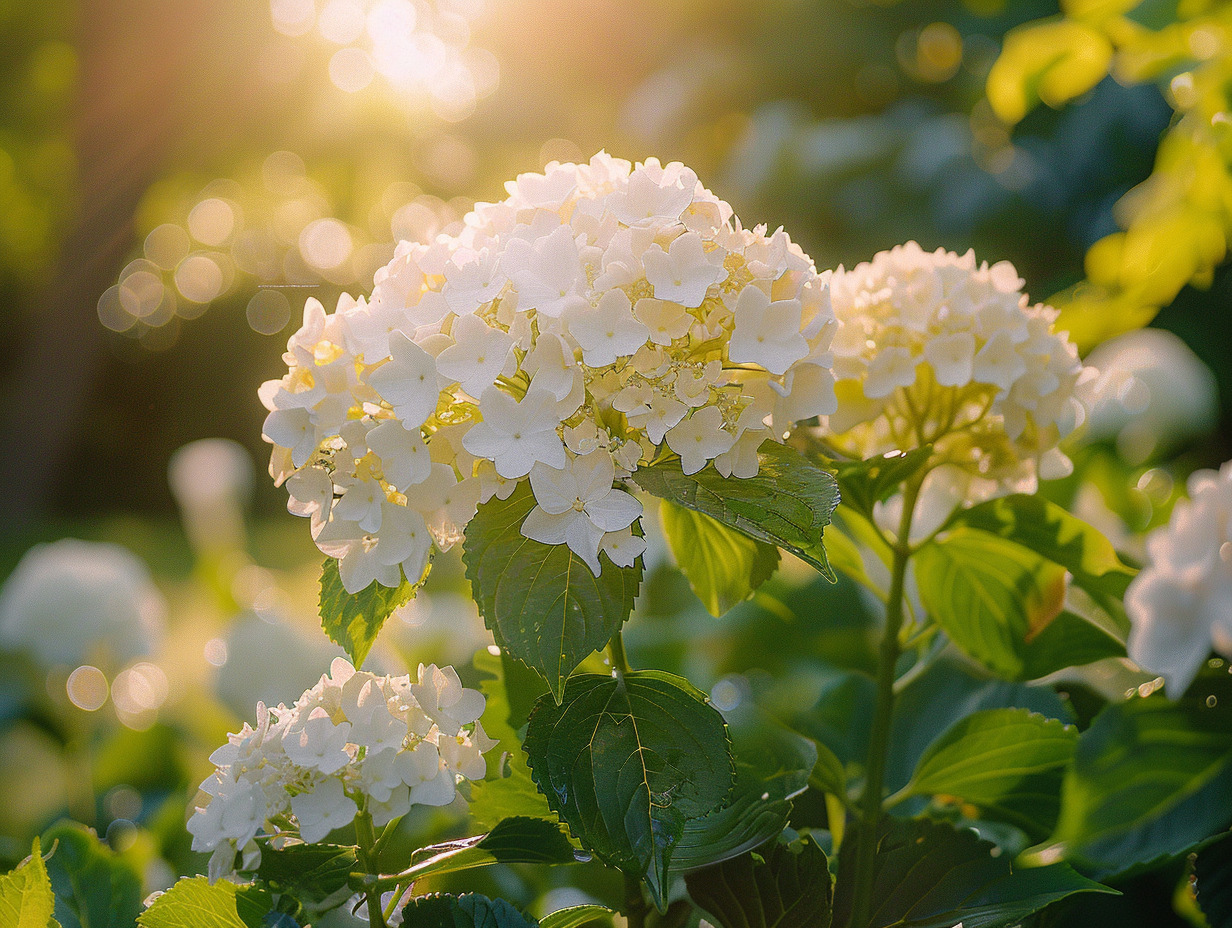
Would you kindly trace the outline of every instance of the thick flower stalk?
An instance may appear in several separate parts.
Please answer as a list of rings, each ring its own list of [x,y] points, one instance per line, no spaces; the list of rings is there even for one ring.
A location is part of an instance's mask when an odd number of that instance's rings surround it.
[[[260,832],[278,839],[297,837],[307,843],[322,841],[332,830],[349,825],[361,812],[380,827],[406,814],[414,804],[441,806],[453,802],[460,779],[479,780],[487,773],[483,753],[495,746],[478,721],[485,704],[480,692],[463,688],[454,668],[420,665],[417,676],[379,676],[355,669],[341,657],[333,661],[330,672],[290,707],[257,705],[257,726],[246,725],[210,756],[217,769],[203,783],[188,826],[194,851],[212,852],[209,868],[211,880],[234,873],[237,854],[243,854],[241,869],[254,870],[260,855],[254,839]]]
[[[1218,472],[1203,469],[1191,475],[1188,482],[1189,499],[1177,502],[1168,524],[1153,531],[1147,538],[1148,563],[1129,585],[1124,603],[1132,624],[1128,644],[1128,656],[1143,668],[1164,675],[1168,695],[1175,698],[1184,693],[1213,649],[1232,660],[1232,462],[1225,463]]]
[[[831,279],[832,303],[839,325],[833,344],[838,411],[821,419],[825,439],[844,454],[861,458],[932,445],[934,467],[922,491],[922,506],[950,510],[961,501],[973,502],[1012,492],[1034,492],[1039,478],[1063,476],[1073,467],[1058,445],[1085,416],[1075,390],[1087,375],[1067,334],[1053,331],[1058,312],[1047,306],[1029,304],[1021,281],[1011,263],[977,264],[973,253],[927,252],[911,242],[884,252],[848,271],[838,270]]]
[[[783,231],[749,230],[681,164],[632,164],[601,153],[584,165],[551,163],[544,174],[520,174],[501,203],[476,205],[459,236],[399,245],[393,262],[378,272],[370,301],[343,299],[332,315],[310,299],[301,329],[288,342],[288,374],[262,388],[273,477],[288,486],[291,511],[308,518],[321,551],[339,559],[342,581],[349,592],[420,576],[434,547],[444,550],[457,541],[481,502],[510,493],[527,478],[539,504],[521,529],[526,536],[549,544],[566,544],[599,575],[601,551],[617,566],[630,566],[645,546],[632,528],[642,508],[620,483],[667,448],[689,474],[711,464],[723,475],[753,476],[758,470],[757,448],[796,421],[836,411],[829,349],[833,326],[827,278]]]

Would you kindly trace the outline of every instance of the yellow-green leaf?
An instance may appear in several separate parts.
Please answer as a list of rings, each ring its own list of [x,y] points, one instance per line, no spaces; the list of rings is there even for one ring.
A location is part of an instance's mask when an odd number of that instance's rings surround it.
[[[747,536],[727,527],[710,516],[663,501],[660,506],[660,515],[666,537],[672,553],[694,592],[712,615],[719,617],[747,598],[774,573],[780,558],[778,548]]]
[[[0,877],[0,924],[10,928],[61,928],[54,917],[54,898],[48,874],[41,856],[40,840],[35,837],[30,857],[13,871]]]
[[[1034,23],[1006,34],[1002,52],[989,74],[987,84],[988,99],[998,117],[1008,124],[1016,124],[1039,102],[1058,107],[1090,90],[1107,74],[1112,58],[1113,48],[1107,37],[1090,25],[1072,20],[1059,19]]]

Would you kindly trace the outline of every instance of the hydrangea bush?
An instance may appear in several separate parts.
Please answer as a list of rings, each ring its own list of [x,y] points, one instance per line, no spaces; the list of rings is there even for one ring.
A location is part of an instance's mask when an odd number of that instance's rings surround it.
[[[324,630],[350,654],[292,706],[264,707],[217,751],[187,823],[196,850],[210,852],[209,877],[177,883],[142,914],[143,928],[182,928],[207,911],[222,924],[306,925],[344,905],[374,925],[563,928],[592,924],[674,928],[704,920],[721,928],[786,925],[850,928],[1004,928],[1074,911],[1143,869],[1170,867],[1214,926],[1226,913],[1232,778],[1232,679],[1211,648],[1231,658],[1229,468],[1196,475],[1168,525],[1151,534],[1140,573],[1047,482],[1073,472],[1090,371],[1048,306],[1032,305],[1013,266],[906,243],[850,270],[819,271],[782,230],[748,229],[681,164],[631,164],[601,153],[585,165],[555,164],[510,183],[502,203],[477,205],[459,235],[400,245],[367,298],[343,298],[331,314],[312,299],[286,353],[287,374],[262,386],[272,472],[325,557],[319,604]],[[786,554],[863,590],[883,619],[869,667],[844,675],[819,667],[822,683],[744,708],[706,695],[681,675],[632,666],[621,635],[642,586],[651,499],[670,550],[702,603],[717,616],[756,593]],[[482,692],[465,688],[454,669],[420,666],[415,676],[381,676],[361,668],[384,622],[423,582],[435,552],[460,544],[473,595],[495,643],[473,661]],[[432,879],[498,864],[590,868],[606,896],[535,919],[506,900],[428,891]],[[416,808],[446,805],[468,812],[469,836],[394,855],[401,821]],[[1087,666],[1116,667],[1111,693],[1096,696]],[[39,882],[37,847],[23,878]]]

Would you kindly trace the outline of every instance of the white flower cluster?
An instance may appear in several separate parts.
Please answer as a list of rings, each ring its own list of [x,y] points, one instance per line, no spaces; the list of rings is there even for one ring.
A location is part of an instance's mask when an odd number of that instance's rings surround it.
[[[849,271],[837,270],[831,280],[833,308],[840,324],[833,341],[838,412],[821,420],[826,438],[844,453],[861,458],[933,444],[936,463],[948,465],[949,479],[963,483],[961,495],[973,501],[1006,492],[1034,492],[1037,479],[1067,474],[1073,465],[1056,445],[1082,421],[1084,411],[1074,392],[1085,370],[1066,334],[1053,331],[1057,311],[1042,305],[1029,305],[1017,273],[1009,262],[977,264],[973,253],[927,252],[911,242],[881,253]]]
[[[261,397],[269,411],[263,435],[275,445],[270,472],[289,487],[291,512],[311,518],[314,537],[323,552],[339,559],[347,591],[421,576],[432,548],[454,544],[481,501],[511,494],[517,482],[529,477],[538,505],[522,527],[525,536],[550,544],[566,543],[599,575],[601,550],[617,565],[630,566],[645,546],[630,527],[641,515],[641,504],[614,484],[654,457],[664,442],[690,474],[712,461],[721,474],[748,477],[758,472],[757,448],[793,422],[836,410],[829,347],[833,326],[827,279],[783,231],[749,230],[681,164],[632,164],[601,153],[584,165],[553,163],[506,185],[509,196],[501,203],[476,205],[460,235],[398,246],[394,260],[377,273],[371,300],[343,298],[332,315],[309,300],[303,326],[288,342],[288,374],[263,386]]]
[[[1128,642],[1128,656],[1142,667],[1165,677],[1168,694],[1175,698],[1185,691],[1213,649],[1232,660],[1232,462],[1226,462],[1219,471],[1201,470],[1191,475],[1188,482],[1189,499],[1177,501],[1168,524],[1155,530],[1147,538],[1148,563],[1128,587],[1124,603],[1132,624]]]
[[[333,830],[350,824],[362,806],[379,827],[407,813],[414,804],[441,806],[454,800],[459,779],[479,780],[487,773],[483,753],[495,746],[478,721],[486,702],[478,691],[463,688],[453,667],[419,666],[417,679],[376,675],[356,669],[339,657],[325,676],[290,707],[267,708],[258,703],[256,728],[246,724],[209,758],[218,768],[200,786],[207,800],[195,809],[187,824],[194,850],[212,853],[209,871],[212,879],[231,874],[237,853],[244,853],[243,869],[253,869],[260,855],[254,840],[259,831],[279,838],[296,835],[306,843],[320,842]]]

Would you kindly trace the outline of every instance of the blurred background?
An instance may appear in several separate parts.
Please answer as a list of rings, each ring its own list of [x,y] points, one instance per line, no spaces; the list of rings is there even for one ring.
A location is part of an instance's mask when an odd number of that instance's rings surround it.
[[[1115,253],[1157,284],[1148,294],[1108,281],[1108,246],[1126,228],[1163,217],[1156,166],[1161,142],[1196,106],[1193,62],[1228,65],[1228,31],[1189,23],[1187,52],[1139,73],[1103,66],[1072,93],[1018,115],[985,91],[1011,29],[1060,11],[1043,0],[71,0],[0,0],[0,304],[8,335],[0,348],[0,413],[11,458],[0,543],[0,790],[24,801],[0,805],[0,863],[24,856],[31,836],[64,815],[89,824],[136,863],[147,891],[205,864],[187,851],[183,807],[212,750],[259,699],[292,701],[336,655],[314,616],[319,554],[266,475],[257,386],[285,369],[279,357],[309,295],[332,307],[340,292],[364,293],[398,241],[454,230],[474,201],[503,198],[503,181],[556,160],[585,160],[601,148],[625,159],[683,160],[748,224],[783,225],[821,267],[850,266],[906,239],[1015,263],[1032,298],[1077,306],[1086,347],[1119,328],[1106,299],[1128,299],[1154,329],[1096,349],[1108,402],[1092,419],[1074,477],[1048,491],[1106,529],[1132,558],[1142,531],[1165,519],[1188,471],[1232,458],[1232,271],[1222,264],[1224,238],[1182,271]],[[867,608],[852,589],[822,590],[793,567],[720,622],[709,618],[661,552],[654,561],[631,641],[649,663],[682,671],[729,702],[764,678],[799,702],[836,683],[819,666],[859,675],[871,667]],[[431,659],[464,665],[487,640],[455,558],[440,558],[427,593],[391,620],[375,659],[394,673]],[[1141,4],[1142,30],[1181,26],[1221,4]],[[1212,141],[1217,185],[1186,192],[1227,203],[1227,137]],[[457,825],[448,817],[414,825],[441,834]],[[810,667],[788,667],[789,654],[809,655]]]

